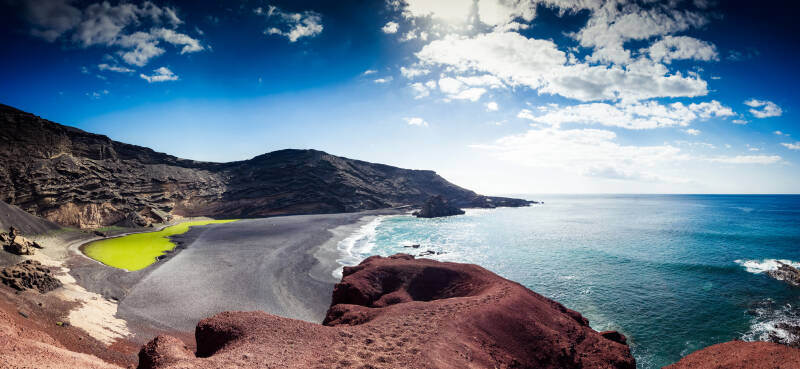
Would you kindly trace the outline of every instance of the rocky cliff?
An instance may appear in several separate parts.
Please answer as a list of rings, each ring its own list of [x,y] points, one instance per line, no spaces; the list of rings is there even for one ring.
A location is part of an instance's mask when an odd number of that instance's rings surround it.
[[[292,214],[346,212],[419,204],[432,195],[442,195],[457,207],[525,206],[527,201],[515,199],[483,196],[450,183],[432,171],[411,170],[339,157],[315,150],[283,150],[261,155],[249,160],[226,163],[211,163],[181,159],[146,148],[114,141],[106,137],[55,123],[5,105],[0,105],[0,200],[59,224],[87,228],[114,224],[141,225],[174,216],[249,217]]]
[[[332,304],[323,325],[279,317],[261,312],[226,312],[201,321],[196,329],[197,351],[191,353],[179,339],[161,335],[146,345],[140,353],[139,368],[204,368],[237,367],[326,368],[341,367],[376,368],[636,368],[624,336],[616,332],[598,332],[591,329],[586,319],[574,311],[475,265],[440,262],[399,254],[388,258],[374,256],[351,268],[345,268],[342,282],[335,287]]]

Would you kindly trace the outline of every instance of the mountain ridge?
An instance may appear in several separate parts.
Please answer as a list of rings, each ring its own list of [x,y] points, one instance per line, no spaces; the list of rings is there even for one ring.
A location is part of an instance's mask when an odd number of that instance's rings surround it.
[[[259,155],[251,159],[224,163],[206,162],[180,158],[144,147],[115,141],[110,138],[53,122],[0,103],[0,200],[59,224],[84,228],[93,228],[111,225],[143,226],[151,222],[161,222],[172,216],[184,217],[197,216],[240,218],[298,214],[348,212],[405,206],[417,206],[431,196],[441,195],[458,207],[527,206],[528,200],[484,196],[451,183],[432,171],[406,169],[336,156],[317,150],[285,149]]]

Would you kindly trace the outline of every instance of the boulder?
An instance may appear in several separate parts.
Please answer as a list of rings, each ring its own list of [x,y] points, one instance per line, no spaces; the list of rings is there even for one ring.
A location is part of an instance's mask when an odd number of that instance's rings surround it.
[[[465,212],[461,209],[448,203],[440,194],[429,198],[425,201],[419,210],[413,213],[414,216],[422,218],[433,218],[464,214]]]
[[[27,260],[18,264],[0,269],[0,281],[5,284],[17,290],[21,291],[31,289],[44,293],[57,289],[62,285],[60,281],[53,276],[50,270],[37,261],[31,260]]]
[[[35,247],[33,242],[19,235],[15,235],[10,237],[9,241],[2,246],[7,251],[19,255],[33,255],[35,252]]]

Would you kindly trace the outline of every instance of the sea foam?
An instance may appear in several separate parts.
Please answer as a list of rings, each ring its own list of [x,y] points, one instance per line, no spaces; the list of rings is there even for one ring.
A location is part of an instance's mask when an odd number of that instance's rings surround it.
[[[383,220],[384,216],[378,216],[347,237],[341,240],[337,245],[337,250],[339,251],[340,257],[337,261],[341,266],[333,271],[333,276],[339,280],[342,276],[342,267],[356,265],[362,261],[364,255],[368,254],[375,247],[375,237],[377,232],[377,228]]]
[[[800,263],[789,260],[783,259],[774,259],[752,260],[743,260],[735,260],[735,264],[736,263],[744,267],[748,272],[757,274],[764,273],[770,271],[778,270],[779,264],[780,263],[786,264],[796,268],[800,268]]]

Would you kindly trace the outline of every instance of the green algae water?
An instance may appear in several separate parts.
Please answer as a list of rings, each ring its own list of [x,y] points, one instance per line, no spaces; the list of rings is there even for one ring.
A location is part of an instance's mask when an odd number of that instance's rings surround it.
[[[800,338],[791,327],[800,325],[800,290],[768,276],[766,272],[777,268],[779,260],[800,267],[800,196],[672,195],[593,195],[553,196],[526,196],[533,200],[543,200],[546,204],[523,208],[501,208],[493,210],[468,210],[466,215],[435,219],[420,219],[407,215],[381,217],[370,223],[340,243],[341,265],[353,265],[372,254],[387,255],[402,252],[419,254],[430,249],[438,254],[425,257],[448,261],[476,263],[580,312],[596,330],[618,330],[627,336],[639,369],[658,369],[696,350],[733,339],[754,340],[777,340],[787,343],[800,342]],[[403,246],[421,244],[418,249]]]
[[[186,222],[166,227],[158,232],[139,233],[92,242],[83,247],[84,254],[93,259],[110,266],[131,271],[135,271],[143,269],[154,263],[165,251],[172,250],[175,246],[168,237],[188,232],[189,227],[232,222],[236,220],[204,220]]]

